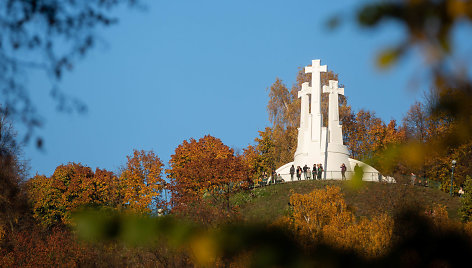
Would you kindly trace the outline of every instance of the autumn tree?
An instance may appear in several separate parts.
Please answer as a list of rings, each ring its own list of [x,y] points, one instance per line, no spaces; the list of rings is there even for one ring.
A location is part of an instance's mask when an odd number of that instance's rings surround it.
[[[300,103],[295,89],[289,90],[283,82],[278,77],[268,90],[269,90],[269,101],[267,107],[267,109],[272,126],[259,133],[261,137],[256,139],[256,143],[263,141],[267,137],[271,137],[273,146],[271,152],[273,156],[268,158],[274,158],[274,166],[267,169],[266,173],[288,162],[292,161],[293,155],[296,149],[297,141],[297,128],[299,123],[300,111]]]
[[[464,187],[464,194],[462,199],[461,200],[461,206],[459,209],[459,213],[461,216],[461,220],[464,222],[471,222],[472,220],[472,178],[471,176],[467,176]]]
[[[263,131],[259,131],[259,137],[255,138],[256,144],[256,149],[259,155],[259,159],[260,165],[259,173],[262,171],[268,172],[276,168],[276,163],[278,156],[280,152],[277,148],[275,142],[274,134],[272,129],[268,127]]]
[[[418,54],[426,60],[425,70],[430,80],[430,86],[437,95],[434,107],[435,112],[447,114],[460,123],[447,135],[441,139],[442,143],[455,143],[463,141],[467,142],[472,136],[472,113],[470,107],[470,103],[472,99],[472,82],[469,63],[463,60],[468,54],[462,55],[462,51],[455,43],[455,34],[462,23],[472,21],[472,7],[468,1],[454,0],[427,0],[423,1],[374,1],[366,4],[361,8],[357,10],[357,18],[360,25],[369,28],[381,27],[387,21],[405,27],[405,36],[382,51],[377,58],[379,67],[386,68],[400,63],[399,58]]]
[[[375,157],[371,159],[371,163],[382,173],[387,175],[406,174],[406,169],[405,164],[403,160],[398,152],[400,146],[406,143],[406,133],[405,128],[401,126],[397,126],[396,120],[392,120],[384,127],[383,136],[381,143],[382,144],[379,151],[375,152]]]
[[[407,113],[403,120],[405,128],[406,128],[407,138],[416,140],[422,143],[426,142],[428,138],[428,133],[427,129],[429,117],[426,107],[420,102],[415,102],[410,108]]]
[[[120,185],[123,197],[124,205],[134,211],[140,213],[146,213],[151,212],[152,208],[164,208],[166,200],[164,200],[162,194],[165,186],[165,182],[161,175],[163,164],[159,157],[155,155],[153,151],[134,150],[133,155],[127,157],[128,160],[125,168],[122,172],[120,178]]]
[[[51,230],[45,231],[37,227],[32,227],[34,228],[11,234],[12,242],[7,248],[0,248],[0,267],[64,267],[93,266],[98,257],[91,247],[77,241],[72,233],[67,230],[61,230],[55,227]]]
[[[290,216],[290,222],[293,226],[294,229],[299,230],[301,235],[308,235],[315,240],[319,240],[323,238],[323,228],[329,225],[341,224],[346,225],[353,221],[353,214],[348,210],[342,194],[339,187],[327,186],[327,189],[315,190],[308,194],[302,194],[292,193],[290,200],[290,205],[292,210]]]
[[[274,143],[273,130],[267,126],[264,131],[259,131],[259,137],[255,138],[256,145],[254,146],[250,145],[243,150],[243,157],[244,161],[248,167],[248,171],[250,172],[254,179],[258,179],[264,174],[262,173],[271,174],[271,170],[275,170],[276,166],[276,159],[279,159],[276,149],[277,149]]]
[[[25,165],[20,159],[20,147],[16,140],[16,133],[11,122],[7,119],[6,115],[0,112],[0,241],[7,232],[11,233],[18,227],[21,225],[25,225],[22,219],[24,218],[28,218],[28,206],[25,192],[22,186],[22,182],[25,177]]]
[[[347,123],[343,127],[345,143],[349,150],[352,157],[366,162],[378,169],[381,173],[391,174],[399,167],[398,160],[398,153],[392,151],[396,145],[403,144],[406,139],[404,128],[397,126],[396,120],[392,120],[387,124],[373,112],[362,109],[354,115],[346,117]]]
[[[122,186],[119,181],[116,175],[112,172],[104,169],[96,168],[94,175],[91,180],[83,182],[86,189],[88,189],[85,194],[87,195],[86,199],[93,200],[92,205],[99,206],[104,206],[119,209],[123,207],[123,195]]]
[[[74,163],[68,163],[70,164],[58,166],[50,178],[43,175],[36,175],[26,183],[30,200],[32,204],[33,216],[46,226],[62,225],[71,223],[71,214],[76,210],[83,207],[101,207],[118,208],[122,202],[120,198],[118,179],[110,172],[105,170],[97,169],[95,173],[88,167]]]
[[[422,177],[426,177],[428,168],[427,163],[427,154],[421,153],[425,145],[430,141],[433,136],[430,130],[430,126],[434,125],[431,116],[429,107],[422,103],[423,102],[416,101],[410,108],[403,119],[403,125],[410,148],[415,148],[416,154],[410,154],[410,156],[407,160],[407,165],[410,172],[414,172]],[[430,159],[434,159],[436,157],[429,157]],[[432,153],[437,156],[433,151]]]
[[[369,257],[381,255],[387,251],[391,241],[392,233],[392,219],[385,215],[379,215],[371,219],[363,219],[357,220],[353,213],[349,210],[339,187],[333,186],[327,186],[326,189],[317,189],[307,194],[300,194],[292,193],[290,200],[290,215],[283,218],[279,223],[285,223],[302,240],[307,238],[309,239],[304,241],[306,245],[313,244],[313,242],[323,242],[337,248],[348,249],[356,249],[361,253]]]
[[[355,120],[354,129],[347,145],[350,150],[352,157],[358,159],[363,160],[371,158],[375,155],[373,154],[382,147],[382,140],[384,136],[385,126],[382,120],[376,116],[374,112],[372,112],[361,109],[355,116]]]
[[[245,167],[248,172],[249,177],[251,178],[254,183],[259,177],[258,173],[260,172],[259,170],[261,169],[260,156],[255,146],[251,145],[248,145],[245,149],[244,147],[241,157],[243,163]]]
[[[248,175],[254,184],[258,184],[261,178],[264,172],[268,172],[274,165],[270,163],[270,154],[262,154],[256,146],[250,145],[248,147],[244,148],[241,157],[243,163],[248,173]]]
[[[448,138],[458,127],[459,122],[445,113],[429,113],[427,120],[427,139],[422,150],[424,152],[425,172],[425,176],[431,179],[442,182],[444,189],[450,188],[450,184],[451,164],[452,160],[456,160],[455,179],[456,186],[462,184],[468,175],[472,175],[472,139],[463,139],[459,142],[453,142]],[[450,141],[445,144],[444,140]]]
[[[188,140],[184,140],[176,149],[169,162],[170,167],[166,172],[171,184],[172,196],[172,205],[175,212],[187,214],[197,213],[204,205],[209,203],[216,207],[221,207],[225,213],[231,213],[232,207],[230,201],[230,196],[237,191],[248,186],[249,175],[242,156],[235,156],[233,149],[223,144],[221,140],[209,135],[207,135],[197,141],[192,138]]]
[[[243,150],[243,155],[242,155],[244,162],[247,166],[247,168],[251,175],[253,181],[260,179],[264,173],[270,176],[271,172],[277,168],[277,159],[289,159],[291,151],[283,150],[283,147],[279,146],[276,146],[276,141],[274,137],[274,131],[271,127],[266,127],[264,131],[259,131],[259,136],[255,139],[256,145],[250,145]],[[296,146],[296,140],[295,143]]]
[[[400,58],[404,57],[419,56],[425,59],[424,72],[428,78],[431,91],[425,104],[414,104],[408,113],[409,136],[416,139],[417,143],[409,143],[402,148],[404,152],[402,156],[406,159],[411,158],[413,169],[419,170],[423,175],[447,184],[446,174],[450,172],[450,155],[466,155],[472,139],[472,110],[470,106],[472,99],[472,81],[469,63],[463,59],[468,57],[456,42],[454,37],[461,24],[472,21],[472,7],[468,1],[454,0],[426,0],[424,1],[374,1],[365,4],[356,11],[356,17],[359,24],[367,28],[380,28],[387,22],[402,26],[405,30],[405,36],[383,49],[377,58],[379,68],[387,68],[401,63]],[[466,165],[459,170],[467,170],[466,174],[460,176],[461,181],[471,171]],[[466,157],[463,161],[470,164],[470,157]],[[406,146],[414,149],[409,150]]]
[[[294,90],[290,91],[282,81],[278,78],[276,78],[276,81],[272,84],[268,90],[269,92],[269,101],[267,105],[267,110],[269,114],[269,119],[274,126],[277,125],[283,128],[297,126],[299,122],[297,122],[299,117],[300,112],[297,103],[299,103],[297,94]]]
[[[455,159],[458,164],[456,168],[456,186],[464,182],[466,176],[472,174],[472,170],[470,166],[472,159],[470,156],[472,139],[464,139],[460,143],[452,142],[443,143],[457,127],[458,122],[452,117],[443,112],[434,111],[437,104],[437,98],[434,91],[426,93],[424,102],[417,102],[412,105],[403,120],[403,124],[408,142],[407,146],[412,149],[404,148],[404,153],[408,169],[424,177],[437,181],[442,182],[442,189],[448,191],[450,187],[451,160]]]
[[[449,168],[453,159],[457,161],[457,164],[455,170],[454,175],[458,185],[460,185],[465,182],[467,176],[472,176],[472,140],[464,143],[454,148],[447,164]],[[448,172],[447,175],[448,179],[450,172]]]
[[[384,142],[384,146],[386,146],[404,143],[406,139],[406,132],[405,128],[397,126],[397,124],[396,120],[392,119],[387,125],[385,129],[385,134],[383,144]]]

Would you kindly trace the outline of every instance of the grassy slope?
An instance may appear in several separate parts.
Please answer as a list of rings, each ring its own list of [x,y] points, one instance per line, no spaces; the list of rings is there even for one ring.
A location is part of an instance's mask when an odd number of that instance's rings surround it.
[[[288,204],[291,190],[297,193],[308,193],[315,189],[323,188],[327,185],[336,185],[342,188],[348,206],[354,211],[357,216],[369,216],[384,212],[391,214],[405,206],[412,205],[418,205],[422,207],[426,207],[436,203],[446,205],[449,213],[449,217],[455,219],[459,218],[457,213],[460,202],[458,197],[451,198],[448,194],[437,190],[419,186],[415,186],[395,184],[384,184],[372,182],[365,182],[362,187],[355,189],[348,182],[336,181],[301,181],[264,187],[237,194],[232,200],[240,206],[241,213],[246,220],[257,222],[272,222],[279,217],[285,214],[288,208]]]

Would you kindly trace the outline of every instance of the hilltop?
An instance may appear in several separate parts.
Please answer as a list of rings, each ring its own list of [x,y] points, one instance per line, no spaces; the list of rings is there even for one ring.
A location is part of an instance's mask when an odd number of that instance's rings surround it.
[[[369,217],[373,215],[385,212],[392,215],[397,211],[402,208],[413,205],[425,208],[435,204],[441,204],[446,206],[451,219],[459,219],[458,210],[460,203],[460,197],[451,197],[446,193],[439,190],[421,186],[415,186],[399,184],[387,184],[372,182],[364,182],[362,186],[358,188],[353,188],[349,182],[341,181],[303,181],[273,185],[257,188],[239,193],[233,197],[233,202],[239,206],[241,214],[245,220],[253,222],[272,222],[281,216],[287,214],[289,199],[292,191],[296,193],[305,194],[317,189],[324,188],[328,185],[335,185],[340,187],[347,203],[349,208],[353,211],[357,217]]]

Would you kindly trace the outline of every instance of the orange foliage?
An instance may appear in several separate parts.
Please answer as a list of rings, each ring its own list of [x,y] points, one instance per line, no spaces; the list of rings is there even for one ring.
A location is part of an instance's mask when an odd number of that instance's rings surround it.
[[[150,212],[152,204],[158,208],[163,208],[166,200],[159,199],[165,183],[161,175],[163,164],[159,158],[155,155],[153,151],[148,152],[135,150],[134,149],[133,156],[127,156],[128,162],[120,177],[120,184],[123,197],[123,201],[125,205],[135,212],[143,213]]]
[[[157,199],[164,186],[164,181],[161,176],[162,167],[163,165],[159,158],[152,152],[139,151],[135,150],[133,157],[129,156],[126,168],[118,179],[112,172],[102,169],[96,169],[95,173],[88,167],[74,163],[58,166],[50,178],[38,174],[27,182],[27,189],[33,210],[33,216],[47,226],[71,223],[71,213],[82,207],[105,207],[117,209],[128,208],[135,212],[150,212],[151,206],[163,207],[165,202]]]
[[[261,178],[263,174],[271,174],[272,170],[274,170],[277,164],[276,162],[277,156],[276,148],[274,138],[274,134],[272,128],[266,127],[264,131],[259,131],[259,137],[255,138],[256,146],[249,146],[243,150],[243,156],[242,154],[243,161],[255,184]]]
[[[260,161],[260,155],[258,151],[255,146],[249,145],[248,147],[243,149],[242,160],[243,163],[248,171],[249,175],[253,180],[253,181],[259,177],[260,167],[261,166]]]
[[[248,185],[249,177],[246,166],[243,161],[242,157],[234,155],[234,151],[224,144],[218,139],[209,135],[207,135],[197,141],[193,138],[188,141],[184,140],[182,144],[177,147],[169,162],[171,168],[166,171],[167,175],[171,182],[173,209],[176,210],[197,209],[194,205],[206,200],[210,200],[215,204],[223,205],[228,213],[231,209],[229,199],[231,194]]]
[[[406,138],[406,132],[404,128],[398,128],[397,125],[396,120],[392,119],[385,128],[384,136],[383,141],[383,146],[386,147],[389,145],[396,144],[400,144],[405,142]]]
[[[463,224],[465,233],[471,238],[472,238],[472,221],[468,222],[467,222]]]
[[[52,229],[47,234],[37,229],[22,232],[16,232],[10,235],[11,243],[8,248],[0,249],[0,267],[76,267],[81,266],[89,260],[93,259],[92,252],[85,247],[76,242],[67,231]]]
[[[441,232],[445,231],[449,229],[460,228],[466,228],[466,225],[463,225],[460,223],[449,219],[447,209],[445,205],[439,204],[435,204],[432,206],[428,207],[425,211],[425,215],[430,219],[432,224]]]
[[[385,133],[385,126],[383,122],[380,118],[376,117],[375,113],[370,111],[360,110],[356,115],[354,120],[353,129],[349,141],[347,145],[351,151],[352,156],[357,159],[365,159],[372,158],[375,152],[379,151],[383,146],[383,140]]]
[[[122,196],[121,189],[122,188],[119,184],[119,181],[113,172],[102,169],[97,168],[92,179],[83,183],[88,184],[88,189],[87,193],[88,197],[88,200],[94,200],[95,204],[100,205],[104,204],[109,207],[119,208],[122,202],[121,194]]]
[[[347,210],[347,206],[340,191],[340,187],[327,186],[326,190],[316,190],[306,195],[293,193],[290,199],[290,204],[293,209],[292,215],[291,215],[293,227],[298,230],[303,235],[308,235],[315,239],[321,239],[323,234],[323,229],[327,226],[337,226],[347,224],[353,221],[353,215]]]
[[[397,127],[396,121],[392,120],[386,125],[381,119],[376,116],[374,112],[360,110],[347,124],[343,126],[347,140],[346,144],[354,158],[366,161],[384,174],[393,174],[399,167],[398,153],[396,149],[396,145],[403,144],[406,140],[406,134],[404,128]]]
[[[422,177],[441,182],[442,184],[442,190],[448,192],[450,188],[451,166],[451,162],[454,158],[457,162],[455,170],[454,183],[458,185],[463,183],[466,176],[472,172],[472,159],[470,156],[472,152],[472,139],[455,138],[451,136],[455,132],[460,125],[453,117],[449,116],[445,113],[434,110],[438,97],[436,92],[430,92],[428,96],[431,100],[425,104],[418,102],[412,105],[403,120],[403,123],[409,142],[402,150],[402,157],[405,161],[405,165],[413,172]],[[455,187],[456,192],[459,187]]]
[[[109,171],[97,169],[95,173],[88,167],[74,163],[71,163],[57,167],[53,175],[49,178],[43,175],[37,175],[27,182],[27,187],[33,210],[33,216],[47,226],[59,224],[70,224],[71,216],[71,212],[83,206],[98,206],[117,207],[120,201],[118,182],[117,178]]]
[[[393,222],[391,218],[386,215],[380,215],[370,220],[366,219],[357,220],[351,211],[349,211],[339,187],[333,186],[327,186],[326,189],[315,190],[308,194],[292,194],[290,201],[292,209],[290,217],[282,220],[284,222],[301,237],[308,237],[317,242],[324,242],[336,247],[347,249],[355,249],[367,256],[377,256],[386,252],[390,244],[392,234]]]

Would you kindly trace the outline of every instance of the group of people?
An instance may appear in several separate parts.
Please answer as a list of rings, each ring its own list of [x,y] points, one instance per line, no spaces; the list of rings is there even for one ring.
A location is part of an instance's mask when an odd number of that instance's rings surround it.
[[[261,177],[259,177],[263,180],[259,183],[264,184],[263,181],[266,181],[266,185],[271,184],[281,183],[285,182],[281,175],[276,173],[275,169],[274,171],[273,169],[272,172],[268,174],[270,174],[270,177],[265,171],[263,172]]]
[[[322,164],[314,164],[312,169],[305,164],[306,165],[302,168],[299,166],[295,169],[294,165],[291,166],[290,171],[291,181],[292,179],[293,182],[295,173],[297,177],[297,180],[301,180],[302,173],[303,175],[305,180],[313,178],[313,180],[320,180],[323,178],[323,174],[324,170]],[[347,169],[344,163],[340,166],[342,177],[344,181],[346,178],[345,174]]]
[[[306,165],[302,168],[298,165],[296,169],[293,164],[290,169],[291,181],[292,179],[293,182],[295,173],[297,177],[297,180],[301,180],[302,174],[303,174],[305,180],[313,178],[313,180],[319,179],[318,180],[322,179],[324,169],[323,168],[322,164],[314,164],[312,169]]]

